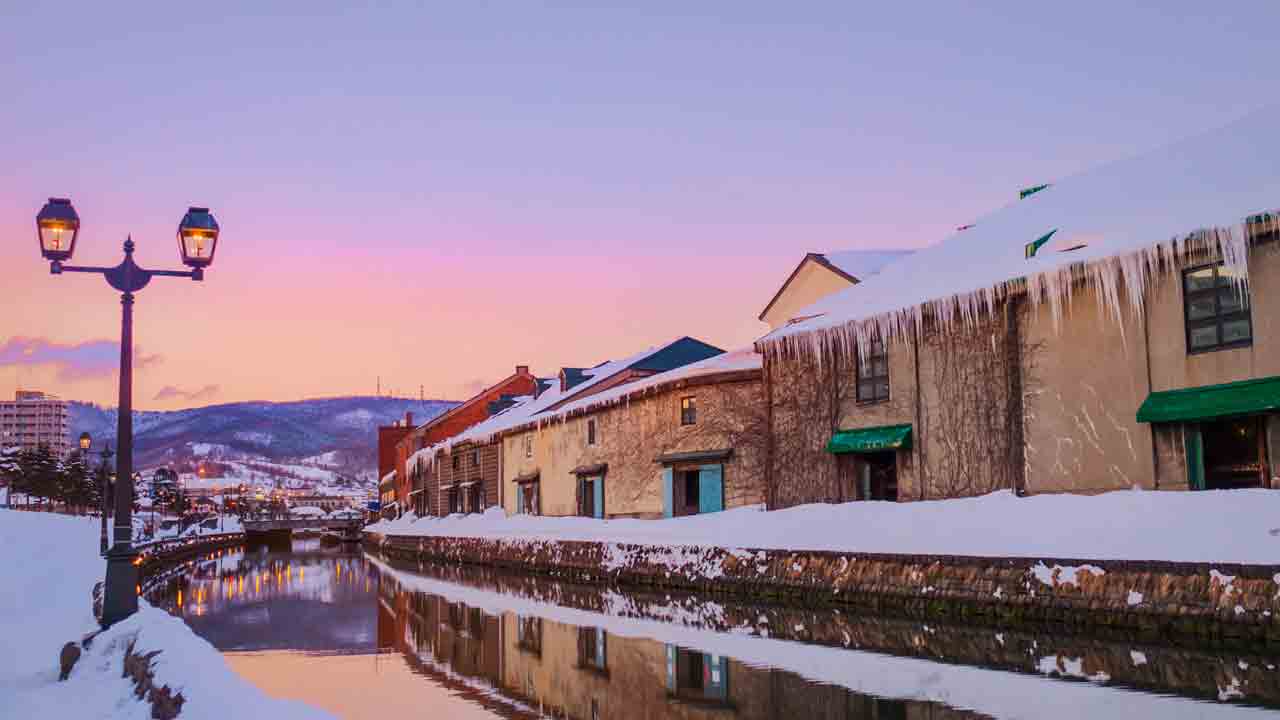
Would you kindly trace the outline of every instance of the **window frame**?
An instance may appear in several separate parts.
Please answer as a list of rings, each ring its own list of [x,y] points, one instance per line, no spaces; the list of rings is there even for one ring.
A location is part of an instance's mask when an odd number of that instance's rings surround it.
[[[855,400],[858,405],[870,405],[887,403],[892,397],[889,363],[888,350],[887,345],[882,338],[872,338],[865,360],[861,352],[855,352]],[[883,362],[884,373],[880,375],[874,374],[874,364],[877,359]],[[866,397],[863,393],[863,386],[866,382],[871,384],[871,397]],[[882,397],[878,391],[883,382],[884,392]],[[867,365],[873,366],[868,370]]]
[[[683,396],[680,400],[680,426],[689,426],[696,425],[697,421],[697,413],[696,396]]]
[[[1239,310],[1224,313],[1221,304],[1221,291],[1235,289],[1230,283],[1223,285],[1218,282],[1221,277],[1220,269],[1225,267],[1225,262],[1219,261],[1212,263],[1206,263],[1183,269],[1180,276],[1182,297],[1185,351],[1188,356],[1253,346],[1253,330],[1251,294],[1247,286],[1241,288],[1241,305]],[[1247,339],[1223,342],[1226,323],[1245,319],[1250,327]],[[1213,272],[1213,284],[1211,288],[1192,291],[1188,289],[1187,282],[1189,275],[1211,268]],[[1216,332],[1217,342],[1209,346],[1194,347],[1192,343],[1192,330],[1212,326]],[[1214,312],[1212,316],[1195,320],[1191,318],[1191,302],[1209,297],[1213,298]]]

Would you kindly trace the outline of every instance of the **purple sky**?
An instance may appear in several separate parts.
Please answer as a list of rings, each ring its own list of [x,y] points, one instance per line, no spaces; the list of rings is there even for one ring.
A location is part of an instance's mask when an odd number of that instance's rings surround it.
[[[0,322],[0,347],[33,342],[101,365],[100,341],[117,339],[119,306],[100,279],[50,276],[36,255],[31,218],[48,195],[70,195],[85,220],[77,262],[115,262],[124,233],[133,232],[144,265],[176,265],[173,228],[188,204],[210,205],[225,229],[217,260],[204,285],[158,281],[139,297],[137,342],[158,357],[139,372],[139,407],[372,392],[380,374],[384,389],[456,398],[524,363],[541,372],[598,362],[688,333],[727,348],[746,344],[765,330],[755,316],[806,250],[922,246],[1015,197],[1016,190],[1213,127],[1273,100],[1280,2],[1250,3],[1007,3],[986,7],[944,3],[632,3],[639,8],[537,7],[532,3],[382,3],[379,10],[324,9],[321,3],[216,3],[185,11],[170,3],[6,3],[0,10],[1,161],[0,186],[0,275],[10,295]],[[0,356],[0,392],[18,384],[111,403],[111,377],[36,356]]]

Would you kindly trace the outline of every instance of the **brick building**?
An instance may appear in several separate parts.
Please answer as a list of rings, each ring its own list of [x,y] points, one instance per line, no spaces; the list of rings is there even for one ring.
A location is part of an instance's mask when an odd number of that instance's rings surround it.
[[[440,502],[438,493],[428,492],[427,475],[436,470],[419,457],[410,465],[410,457],[422,449],[430,447],[487,419],[503,403],[515,397],[533,395],[538,379],[531,374],[527,365],[516,365],[514,373],[451,409],[412,429],[396,444],[394,465],[396,496],[398,501],[422,514],[437,514]]]
[[[514,507],[520,493],[530,490],[527,478],[513,480],[508,471],[511,466],[504,436],[514,428],[557,417],[568,404],[613,392],[618,388],[723,354],[723,350],[693,338],[683,337],[664,345],[648,349],[620,360],[605,362],[592,367],[562,367],[556,377],[538,380],[534,391],[521,395],[501,395],[489,403],[489,419],[415,453],[408,459],[406,474],[422,480],[422,500],[416,503],[432,514],[480,512],[496,505]]]

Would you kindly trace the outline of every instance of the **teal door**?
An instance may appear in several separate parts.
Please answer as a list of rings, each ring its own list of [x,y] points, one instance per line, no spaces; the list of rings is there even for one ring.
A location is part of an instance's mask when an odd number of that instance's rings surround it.
[[[663,516],[668,518],[673,517],[673,512],[674,508],[673,501],[673,470],[669,467],[665,467],[662,471],[663,497]]]
[[[591,482],[594,497],[593,504],[593,517],[600,519],[604,519],[604,501],[603,476],[592,478]]]
[[[1187,424],[1185,428],[1185,452],[1189,490],[1205,490],[1205,478],[1203,440],[1199,424]]]
[[[719,464],[701,466],[699,470],[698,485],[698,510],[700,514],[724,510],[723,471],[723,466]]]

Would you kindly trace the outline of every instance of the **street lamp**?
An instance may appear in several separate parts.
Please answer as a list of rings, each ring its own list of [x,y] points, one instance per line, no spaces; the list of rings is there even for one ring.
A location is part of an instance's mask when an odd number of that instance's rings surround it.
[[[135,293],[146,287],[154,277],[185,277],[197,281],[203,280],[204,269],[212,263],[219,233],[218,224],[207,208],[190,207],[180,223],[177,232],[181,259],[190,271],[144,269],[133,261],[134,244],[130,236],[123,244],[125,258],[115,267],[84,267],[64,265],[73,256],[81,220],[68,198],[50,198],[37,215],[37,231],[42,256],[49,261],[51,274],[70,272],[102,274],[110,286],[121,292],[122,320],[120,351],[117,441],[118,445],[117,476],[120,486],[115,494],[114,543],[108,552],[101,623],[105,628],[137,611],[137,570],[133,560],[138,556],[132,545],[133,464],[132,387],[133,338],[132,329],[132,311]]]
[[[109,441],[100,452],[101,462],[97,472],[100,497],[100,520],[101,524],[100,537],[100,555],[105,556],[108,549],[107,519],[109,514],[110,480],[109,460],[113,454]],[[92,444],[92,438],[88,432],[83,432],[79,438],[79,442],[82,453],[87,457]]]

